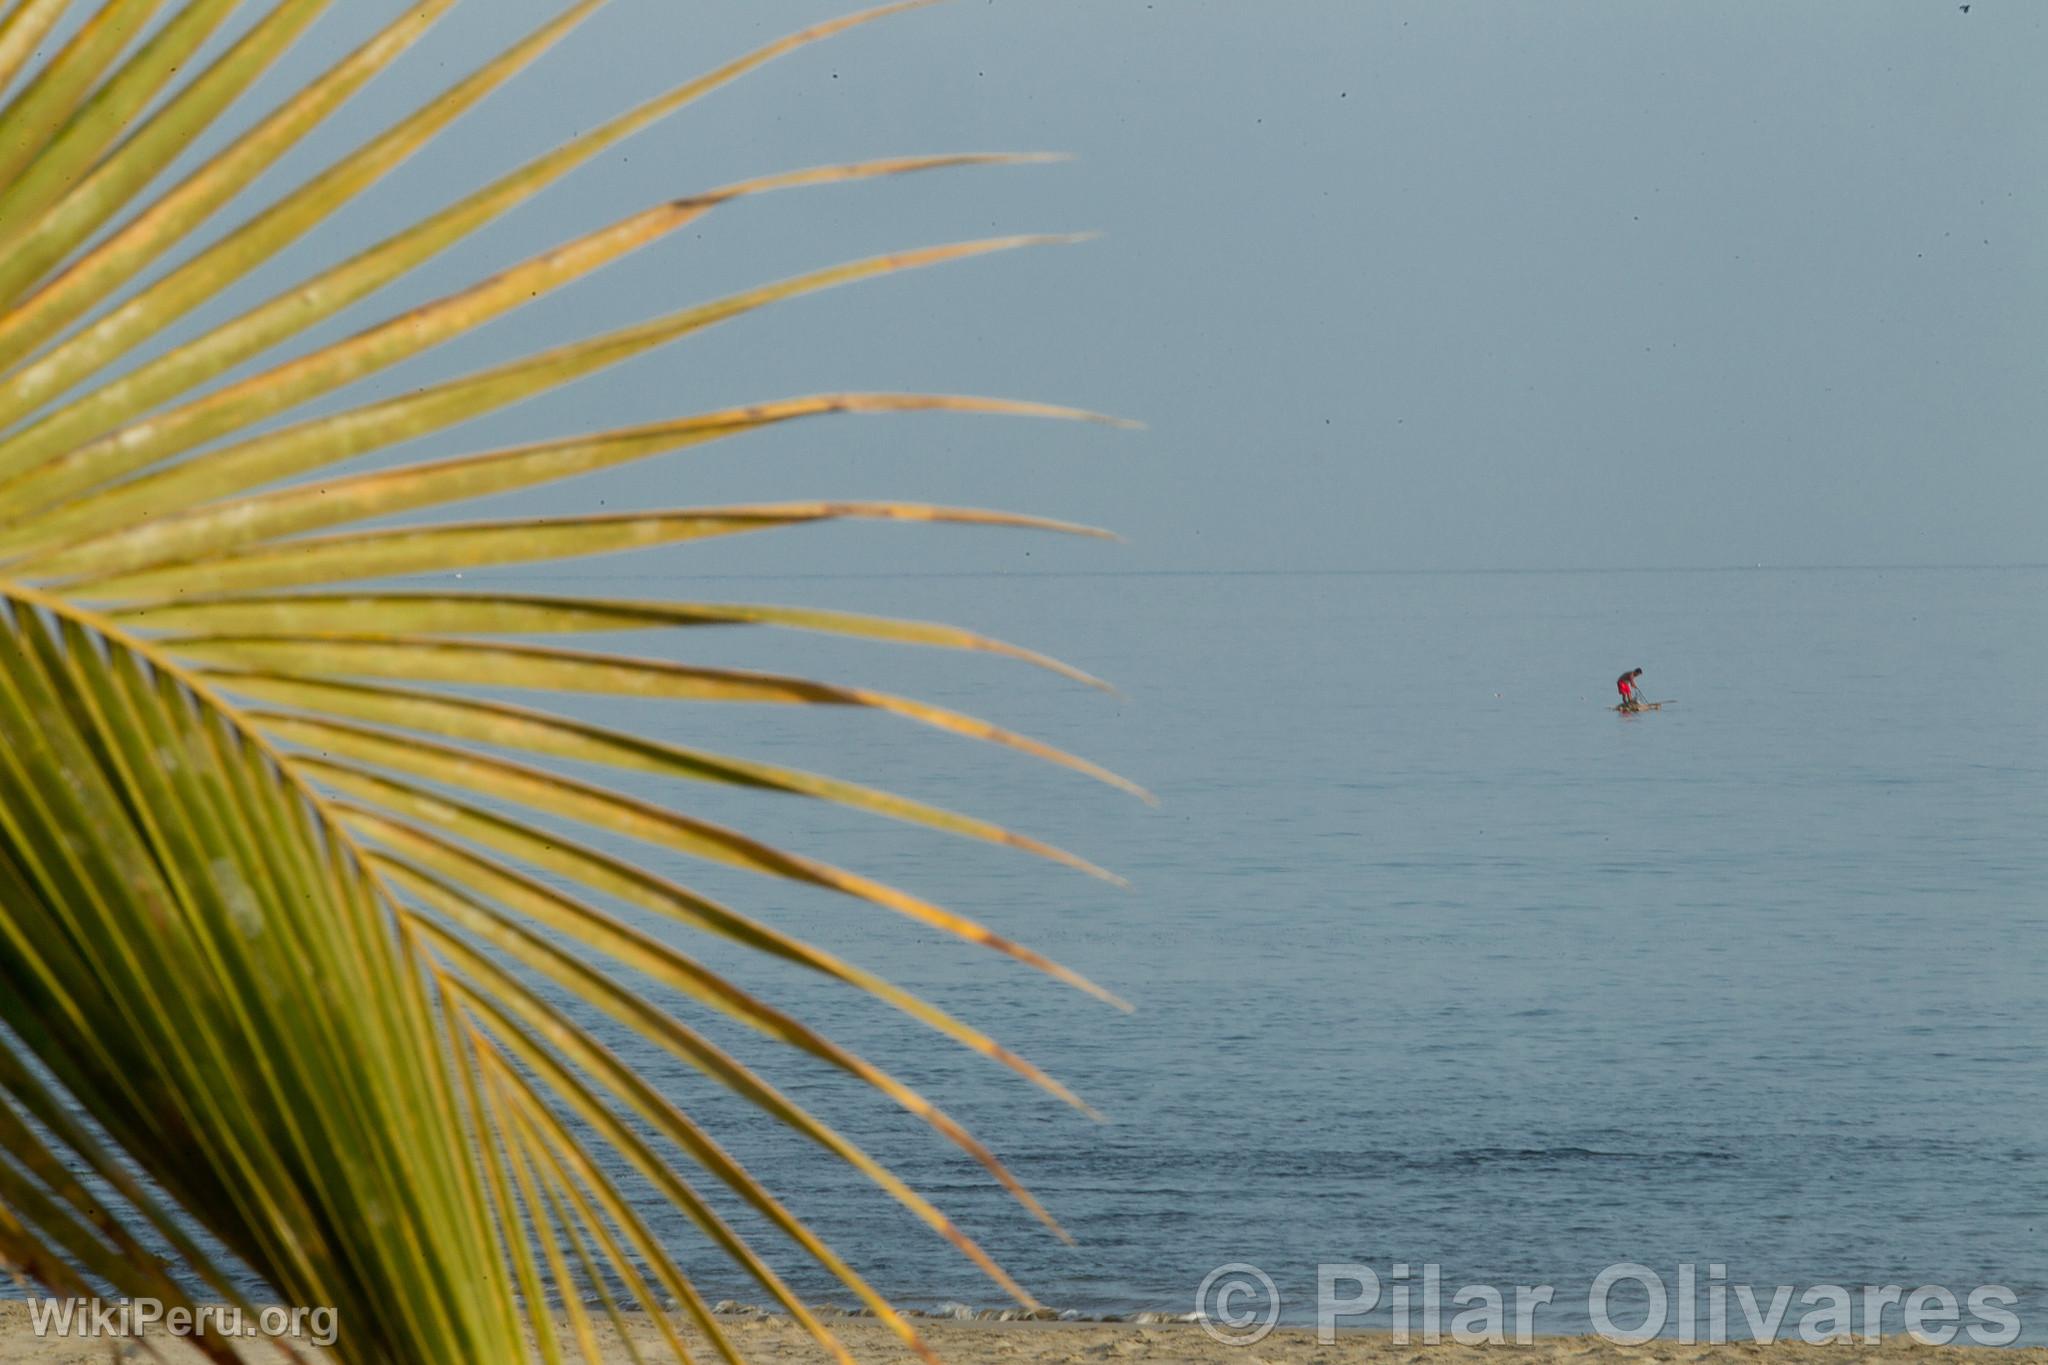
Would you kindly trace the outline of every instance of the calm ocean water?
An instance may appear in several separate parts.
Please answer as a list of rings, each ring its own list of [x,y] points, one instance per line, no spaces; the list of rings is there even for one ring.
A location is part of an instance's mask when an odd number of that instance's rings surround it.
[[[1154,789],[1157,808],[1020,756],[856,711],[591,703],[579,709],[678,741],[833,772],[983,815],[1063,845],[1130,878],[1124,891],[1026,856],[795,800],[625,776],[617,785],[920,892],[1052,954],[1137,1003],[1126,1017],[1026,970],[857,903],[656,854],[658,869],[912,986],[1042,1064],[1110,1116],[1091,1123],[1007,1072],[842,989],[649,921],[649,926],[925,1090],[987,1140],[1077,1238],[1063,1246],[930,1130],[809,1060],[678,1007],[936,1200],[1047,1304],[1092,1313],[1192,1309],[1196,1285],[1219,1263],[1250,1262],[1272,1276],[1291,1321],[1311,1318],[1319,1263],[1439,1265],[1444,1287],[1554,1285],[1538,1331],[1587,1331],[1586,1286],[1604,1266],[1637,1261],[1675,1287],[1681,1263],[1762,1287],[2003,1284],[2017,1293],[2024,1341],[2048,1342],[2048,1082],[2042,1000],[2048,989],[2048,569],[1503,574],[874,577],[694,580],[594,574],[518,584],[619,596],[794,602],[952,621],[1056,653],[1119,684],[1115,698],[1002,659],[719,628],[624,639],[631,649],[893,689],[973,712],[1099,760]],[[592,1021],[889,1295],[909,1305],[1004,1303],[968,1263],[858,1177],[661,1055]],[[708,1297],[763,1298],[672,1217],[661,1223]],[[734,1209],[806,1298],[847,1302],[827,1278]],[[1671,710],[1627,718],[1609,710],[1613,676],[1634,665]]]
[[[1157,809],[1036,763],[875,716],[651,705],[623,716],[667,737],[826,769],[997,818],[1126,874],[1125,892],[1031,859],[788,800],[682,788],[691,808],[927,894],[1055,955],[1137,1002],[1125,1017],[1019,968],[852,903],[667,860],[661,869],[882,970],[1018,1047],[1110,1114],[1095,1125],[1003,1071],[833,987],[687,942],[937,1097],[991,1143],[1079,1240],[1063,1247],[938,1137],[817,1068],[712,1028],[938,1201],[1049,1304],[1093,1312],[1191,1308],[1196,1283],[1219,1262],[1251,1261],[1273,1276],[1294,1320],[1311,1314],[1318,1262],[1440,1264],[1444,1284],[1557,1285],[1539,1330],[1585,1330],[1585,1284],[1609,1263],[1723,1265],[1735,1283],[2009,1285],[2030,1341],[2048,1340],[2048,1070],[2042,998],[2048,983],[2048,570],[2033,569],[707,580],[579,579],[578,590],[831,605],[958,622],[1057,653],[1121,686],[1111,698],[1001,660],[711,629],[632,642],[668,653],[884,686],[975,712],[1108,763],[1158,792]],[[859,1180],[665,1060],[628,1048],[890,1295],[911,1303],[1003,1301],[968,1264]],[[1676,708],[1635,718],[1608,710],[1613,675],[1632,665]],[[714,1295],[761,1298],[706,1254],[687,1261]],[[782,1257],[803,1293],[840,1300],[822,1276]]]

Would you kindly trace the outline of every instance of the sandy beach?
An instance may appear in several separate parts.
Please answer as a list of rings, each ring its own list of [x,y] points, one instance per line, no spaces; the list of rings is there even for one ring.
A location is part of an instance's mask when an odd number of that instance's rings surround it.
[[[1192,1324],[1013,1322],[925,1320],[917,1324],[939,1356],[955,1365],[1060,1365],[1065,1362],[1113,1362],[1117,1365],[1419,1365],[1679,1365],[1684,1362],[1772,1360],[1773,1365],[1844,1365],[1848,1362],[1934,1362],[1967,1359],[1986,1365],[2048,1365],[2048,1348],[1929,1347],[1902,1336],[1875,1345],[1779,1343],[1690,1346],[1664,1340],[1628,1347],[1593,1337],[1540,1337],[1531,1345],[1480,1346],[1403,1344],[1380,1332],[1343,1332],[1333,1345],[1320,1344],[1310,1328],[1282,1328],[1249,1348],[1223,1345]],[[0,1303],[0,1365],[102,1362],[147,1356],[131,1340],[36,1337],[25,1302]],[[784,1318],[741,1315],[725,1323],[743,1358],[761,1365],[809,1365],[825,1358],[803,1332]],[[915,1359],[887,1329],[870,1320],[836,1319],[831,1325],[858,1360],[878,1365]],[[636,1317],[631,1338],[650,1360],[664,1359],[659,1331],[650,1319]],[[204,1358],[187,1344],[152,1334],[148,1340],[169,1362],[195,1362]],[[598,1323],[597,1330],[607,1364],[633,1359],[608,1323]],[[246,1352],[251,1361],[283,1361],[284,1354],[259,1343]],[[694,1350],[700,1339],[685,1329],[684,1340]]]

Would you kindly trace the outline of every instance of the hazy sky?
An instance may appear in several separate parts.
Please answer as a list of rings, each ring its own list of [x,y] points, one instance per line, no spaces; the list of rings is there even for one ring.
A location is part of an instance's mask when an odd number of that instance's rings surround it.
[[[772,170],[897,153],[1001,149],[1071,151],[1072,164],[939,175],[778,195],[733,208],[404,372],[406,385],[789,273],[898,246],[1018,230],[1101,229],[1100,241],[968,263],[810,298],[728,326],[418,449],[466,449],[806,391],[871,387],[980,392],[1089,405],[1145,420],[1143,433],[970,418],[835,419],[681,455],[519,507],[892,496],[1039,511],[1115,527],[1127,546],[898,526],[785,533],[686,554],[718,570],[1391,568],[2048,561],[2048,8],[2010,0],[1806,3],[1377,3],[1355,0],[955,0],[800,52],[670,119],[321,336],[327,337],[657,200]],[[773,35],[852,5],[751,0],[617,0],[543,63],[237,296],[247,301],[600,118]],[[472,2],[270,185],[283,188],[557,6],[537,0]],[[350,1],[266,87],[278,90],[399,7]],[[402,387],[389,376],[349,391],[351,401]]]

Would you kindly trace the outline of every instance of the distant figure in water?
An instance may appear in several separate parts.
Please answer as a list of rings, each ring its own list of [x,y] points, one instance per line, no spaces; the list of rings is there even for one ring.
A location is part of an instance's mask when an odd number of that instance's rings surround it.
[[[1641,705],[1638,687],[1635,680],[1641,676],[1643,671],[1640,667],[1620,676],[1617,680],[1617,689],[1621,697],[1621,704],[1624,709],[1637,709]]]

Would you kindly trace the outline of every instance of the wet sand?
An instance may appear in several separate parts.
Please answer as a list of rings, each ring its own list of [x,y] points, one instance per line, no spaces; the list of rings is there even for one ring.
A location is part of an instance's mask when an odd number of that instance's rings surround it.
[[[1192,1324],[1009,1322],[921,1320],[916,1324],[934,1350],[951,1365],[1063,1365],[1067,1362],[1151,1365],[1681,1365],[1685,1362],[1757,1362],[1767,1357],[1772,1365],[1848,1365],[1852,1362],[1910,1362],[1921,1365],[1967,1360],[1976,1365],[2048,1365],[2048,1348],[1928,1347],[1901,1336],[1876,1344],[1735,1343],[1721,1346],[1684,1345],[1668,1340],[1627,1347],[1592,1337],[1542,1337],[1530,1345],[1479,1346],[1403,1344],[1380,1332],[1342,1332],[1333,1345],[1319,1344],[1312,1329],[1283,1328],[1252,1346],[1224,1346]],[[144,1360],[134,1343],[104,1338],[37,1338],[24,1302],[0,1303],[0,1365],[120,1360],[123,1346]],[[742,1357],[759,1365],[805,1365],[827,1359],[801,1330],[784,1318],[745,1316],[721,1320]],[[870,1320],[841,1318],[829,1324],[863,1365],[915,1359],[887,1329]],[[631,1337],[650,1361],[662,1359],[660,1333],[649,1319],[635,1317]],[[151,1335],[149,1343],[179,1365],[203,1359],[190,1345]],[[631,1360],[609,1323],[595,1323],[606,1364]],[[286,1357],[259,1344],[245,1353],[265,1365]],[[694,1352],[700,1339],[685,1330],[684,1339]]]

